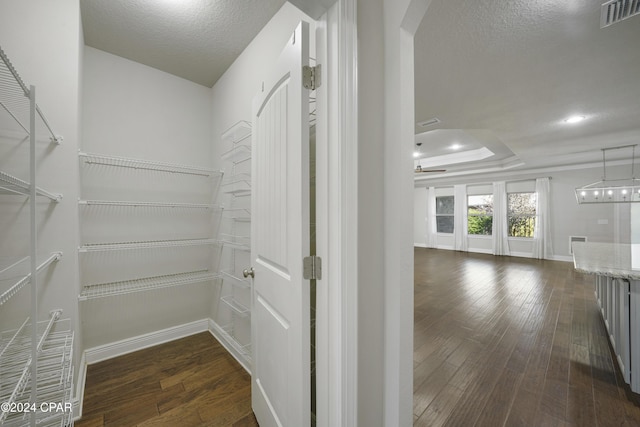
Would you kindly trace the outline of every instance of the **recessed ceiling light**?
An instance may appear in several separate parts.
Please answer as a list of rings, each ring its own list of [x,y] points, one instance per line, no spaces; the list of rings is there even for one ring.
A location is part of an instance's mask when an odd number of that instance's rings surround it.
[[[569,117],[564,120],[565,123],[572,124],[580,122],[586,119],[587,118],[583,115],[574,115]]]
[[[462,147],[461,144],[457,143],[455,143],[450,146],[450,148],[453,150],[458,150]]]

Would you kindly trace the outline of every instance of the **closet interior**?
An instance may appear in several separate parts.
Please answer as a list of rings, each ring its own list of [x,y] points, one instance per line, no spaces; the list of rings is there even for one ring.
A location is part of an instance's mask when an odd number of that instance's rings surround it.
[[[251,125],[245,121],[239,121],[221,135],[221,142],[224,152],[221,156],[226,173],[221,188],[221,193],[224,210],[220,237],[224,246],[221,265],[221,281],[214,297],[212,330],[216,336],[245,368],[250,372],[251,354],[251,279],[243,273],[251,264],[250,256],[251,246]]]
[[[67,426],[73,423],[71,405],[73,377],[73,365],[72,361],[74,334],[69,320],[64,318],[62,309],[51,307],[41,296],[46,293],[51,271],[64,254],[54,248],[43,247],[38,237],[38,231],[45,218],[64,197],[37,181],[39,174],[37,169],[49,159],[43,153],[55,150],[63,139],[55,133],[36,101],[36,87],[26,85],[4,51],[0,48],[0,207],[4,221],[0,244],[0,400],[3,406],[0,412],[0,426]],[[42,407],[43,402],[56,402],[60,407]]]
[[[79,248],[81,292],[78,299],[82,301],[137,292],[151,292],[158,289],[217,280],[221,243],[216,239],[221,216],[221,208],[214,203],[222,172],[185,165],[80,152],[81,178],[81,198],[79,202],[81,230],[81,244]]]

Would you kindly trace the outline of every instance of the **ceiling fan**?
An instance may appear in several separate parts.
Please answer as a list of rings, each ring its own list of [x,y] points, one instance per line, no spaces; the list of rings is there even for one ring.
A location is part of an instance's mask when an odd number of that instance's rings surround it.
[[[444,169],[423,169],[423,167],[419,164],[418,164],[413,172],[418,173],[437,173],[446,172],[446,170]],[[418,157],[421,153],[420,152],[420,148],[422,144],[421,142],[417,142],[416,144],[417,148],[416,153],[415,151],[414,156],[415,157],[417,153]]]
[[[439,173],[446,172],[446,169],[423,169],[421,165],[417,165],[414,171],[416,173]]]

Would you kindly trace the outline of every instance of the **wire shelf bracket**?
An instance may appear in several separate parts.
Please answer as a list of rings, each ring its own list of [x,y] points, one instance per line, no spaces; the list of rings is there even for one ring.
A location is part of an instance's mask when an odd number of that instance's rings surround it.
[[[0,307],[6,302],[13,296],[19,292],[24,286],[30,283],[31,273],[22,278],[7,290],[0,295]],[[55,252],[45,261],[37,267],[37,273],[38,273],[45,268],[55,261],[57,261],[62,257],[62,252]]]

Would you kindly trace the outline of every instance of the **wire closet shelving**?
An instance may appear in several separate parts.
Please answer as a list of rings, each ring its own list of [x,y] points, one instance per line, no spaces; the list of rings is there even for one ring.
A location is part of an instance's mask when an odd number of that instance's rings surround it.
[[[52,202],[59,202],[63,196],[36,186],[36,138],[47,134],[50,144],[59,145],[64,139],[55,133],[36,102],[36,87],[26,85],[2,48],[0,48],[0,125],[1,137],[7,141],[16,140],[16,147],[28,138],[29,167],[10,172],[0,170],[0,194],[4,196],[19,196],[29,198],[29,219],[28,256],[5,257],[0,260],[0,310],[4,310],[10,304],[23,304],[25,301],[15,298],[26,288],[30,288],[29,313],[24,319],[12,319],[21,323],[17,329],[0,331],[0,401],[9,408],[28,405],[37,410],[17,412],[0,411],[0,426],[72,426],[71,396],[73,372],[72,356],[73,350],[73,335],[69,320],[60,319],[63,310],[52,311],[48,320],[38,322],[39,288],[38,275],[61,258],[62,252],[53,252],[43,261],[38,264],[37,217],[36,199],[44,197]],[[63,406],[60,411],[47,411],[40,408],[41,402],[58,402]],[[19,178],[17,174],[24,173],[26,168],[29,177]]]
[[[99,242],[85,243],[78,248],[79,254],[137,250],[150,251],[171,248],[182,248],[204,246],[212,247],[213,253],[210,267],[185,271],[176,271],[170,274],[146,275],[111,281],[107,280],[96,283],[84,283],[79,297],[80,301],[155,290],[205,282],[214,282],[221,276],[218,272],[218,259],[223,244],[213,236],[204,238],[144,240],[117,242]],[[110,209],[114,208],[133,209],[144,209],[143,218],[147,218],[166,209],[178,210],[184,212],[208,211],[219,221],[222,216],[222,206],[212,203],[223,176],[222,171],[195,166],[125,157],[90,153],[79,151],[79,158],[83,167],[92,168],[108,168],[105,170],[131,169],[145,174],[149,173],[153,174],[157,173],[188,177],[207,183],[212,200],[206,203],[197,203],[175,202],[168,200],[147,201],[137,200],[83,199],[78,201],[80,208]],[[123,191],[122,186],[127,181],[119,181],[114,184],[116,193],[121,196]],[[158,183],[150,180],[145,180],[154,190],[165,181]],[[150,175],[139,175],[142,182]],[[104,219],[115,212],[108,213],[105,209]],[[131,185],[142,185],[138,182]],[[217,230],[217,225],[212,228]]]

